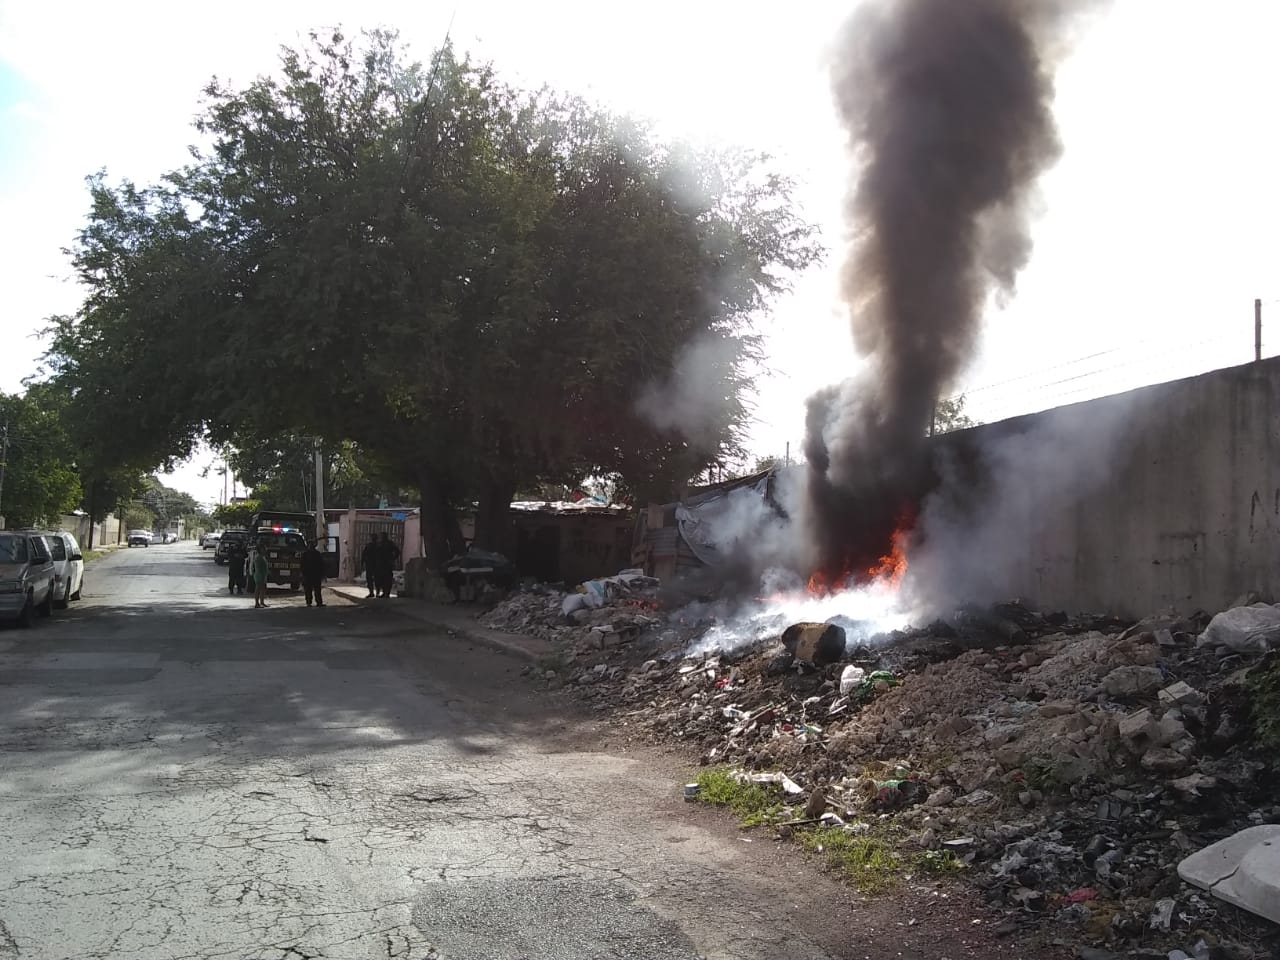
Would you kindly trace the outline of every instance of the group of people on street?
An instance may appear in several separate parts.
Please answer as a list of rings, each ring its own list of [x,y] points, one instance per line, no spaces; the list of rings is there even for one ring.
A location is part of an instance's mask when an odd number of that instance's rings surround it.
[[[369,597],[379,597],[390,598],[392,589],[395,568],[400,557],[400,547],[384,532],[377,536],[373,536],[362,552],[361,558]]]
[[[270,570],[265,544],[259,540],[232,543],[228,549],[228,590],[233,594],[243,594],[247,590],[253,594],[255,608],[265,608]],[[306,606],[323,607],[322,586],[324,578],[324,559],[315,541],[310,541],[300,559],[302,585],[304,590]]]

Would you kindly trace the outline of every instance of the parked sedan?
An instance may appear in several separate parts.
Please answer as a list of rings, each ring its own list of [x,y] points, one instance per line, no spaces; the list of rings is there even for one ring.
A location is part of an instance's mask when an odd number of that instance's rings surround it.
[[[150,531],[142,530],[130,530],[127,537],[127,544],[129,547],[140,546],[150,547],[154,535]]]
[[[84,562],[81,550],[74,536],[65,532],[58,531],[43,533],[50,547],[55,570],[54,606],[65,608],[71,601],[80,599],[83,586]]]
[[[30,626],[35,613],[45,616],[51,615],[54,596],[54,565],[50,546],[46,538],[36,531],[0,531],[0,618],[16,620],[21,626]]]

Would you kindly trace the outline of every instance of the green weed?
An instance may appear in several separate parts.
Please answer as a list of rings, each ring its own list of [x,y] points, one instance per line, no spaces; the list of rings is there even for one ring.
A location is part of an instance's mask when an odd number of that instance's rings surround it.
[[[881,893],[892,889],[900,883],[903,864],[901,859],[889,843],[877,837],[855,834],[840,828],[820,828],[798,834],[802,846],[809,851],[825,856],[830,864],[859,889],[868,893]]]
[[[1280,656],[1271,655],[1250,673],[1245,684],[1249,698],[1249,709],[1255,739],[1258,745],[1272,752],[1280,750]]]
[[[953,876],[962,872],[966,869],[965,863],[949,850],[930,850],[923,853],[917,860],[917,866],[920,872],[934,877]]]
[[[778,790],[772,786],[740,781],[723,768],[709,768],[699,773],[695,781],[699,784],[698,801],[728,808],[740,818],[743,827],[751,827],[778,821],[782,805]]]

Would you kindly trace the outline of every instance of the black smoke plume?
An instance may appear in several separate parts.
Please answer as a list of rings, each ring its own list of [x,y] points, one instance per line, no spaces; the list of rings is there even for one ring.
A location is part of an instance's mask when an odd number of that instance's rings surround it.
[[[869,361],[859,377],[822,391],[809,399],[805,448],[809,466],[810,524],[820,569],[828,573],[866,570],[886,550],[892,532],[924,492],[922,451],[937,399],[953,385],[976,345],[982,311],[991,295],[1010,295],[1031,250],[1026,209],[1037,177],[1055,161],[1061,150],[1051,112],[1052,70],[1068,14],[1079,5],[1061,0],[888,0],[867,5],[847,23],[839,40],[833,80],[839,113],[849,138],[856,178],[845,208],[852,246],[842,273],[842,295],[850,313],[855,348]]]

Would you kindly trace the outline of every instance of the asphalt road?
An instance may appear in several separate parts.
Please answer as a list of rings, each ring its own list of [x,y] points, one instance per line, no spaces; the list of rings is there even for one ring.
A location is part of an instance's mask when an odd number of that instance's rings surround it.
[[[914,913],[926,920],[939,900],[861,908],[840,888],[762,836],[749,844],[721,817],[680,802],[678,785],[687,770],[671,759],[601,745],[598,729],[554,712],[521,678],[516,662],[429,630],[387,608],[333,600],[323,609],[309,609],[287,591],[274,591],[266,611],[225,591],[225,571],[191,543],[120,551],[89,566],[85,600],[30,630],[0,629],[0,958],[438,958],[518,960],[991,956],[992,950],[968,939],[942,943]]]

